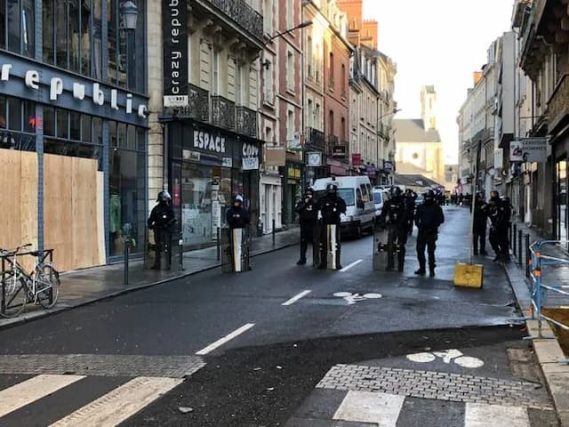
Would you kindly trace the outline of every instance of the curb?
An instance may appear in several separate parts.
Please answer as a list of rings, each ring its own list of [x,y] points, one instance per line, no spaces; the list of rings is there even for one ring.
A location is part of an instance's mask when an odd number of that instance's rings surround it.
[[[34,312],[26,313],[19,317],[12,319],[1,319],[9,322],[0,325],[0,330],[8,329],[22,324],[30,322],[52,315],[54,315],[74,309],[127,294],[157,286],[220,268],[221,263],[212,266],[206,267],[199,270],[188,272],[177,276],[164,279],[158,281],[130,287],[114,291],[108,294],[82,301],[72,305],[66,306],[61,306],[48,310],[39,310]],[[281,246],[262,251],[250,256],[252,258],[276,252],[296,245],[299,243],[288,243]]]
[[[528,337],[531,341],[547,386],[554,403],[561,427],[569,427],[569,365],[561,364],[566,358],[552,329],[546,321],[542,322],[541,336],[539,332],[538,321],[531,319],[531,296],[528,285],[528,280],[515,263],[513,262],[503,266],[525,319],[525,323],[528,330]]]

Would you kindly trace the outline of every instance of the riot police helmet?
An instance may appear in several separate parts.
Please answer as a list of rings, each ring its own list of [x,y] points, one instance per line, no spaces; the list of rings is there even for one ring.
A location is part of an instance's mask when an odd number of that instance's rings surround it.
[[[428,190],[428,191],[424,193],[424,197],[425,203],[429,203],[434,202],[435,198],[435,194],[433,190]]]
[[[391,197],[401,197],[403,193],[401,188],[397,186],[392,186],[390,190]]]
[[[309,187],[305,189],[305,196],[308,197],[308,196],[312,197],[314,194],[314,190],[310,187]]]
[[[169,192],[164,190],[162,191],[160,191],[157,196],[157,202],[168,202],[172,200],[172,198]]]
[[[336,184],[330,183],[326,185],[326,194],[335,196],[337,195],[337,191],[338,189]]]
[[[236,194],[233,198],[233,204],[241,206],[243,202],[243,198],[240,194]]]

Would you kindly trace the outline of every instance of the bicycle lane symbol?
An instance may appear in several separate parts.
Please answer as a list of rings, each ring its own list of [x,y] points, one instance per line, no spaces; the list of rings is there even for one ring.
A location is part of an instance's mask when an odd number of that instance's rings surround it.
[[[338,292],[333,294],[334,297],[342,298],[346,301],[348,305],[352,305],[362,301],[374,299],[381,299],[383,296],[377,293],[368,293],[364,294],[345,292]]]
[[[466,356],[458,350],[452,349],[441,352],[427,352],[410,354],[405,357],[410,361],[417,363],[430,363],[434,362],[439,358],[446,364],[454,363],[461,367],[469,369],[475,369],[484,366],[484,362],[480,359],[474,357]]]

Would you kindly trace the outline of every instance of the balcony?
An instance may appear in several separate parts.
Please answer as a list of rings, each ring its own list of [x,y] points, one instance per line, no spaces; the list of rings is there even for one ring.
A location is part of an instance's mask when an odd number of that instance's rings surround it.
[[[190,84],[189,87],[189,102],[188,106],[177,110],[177,117],[194,119],[203,122],[209,122],[209,92],[206,90]]]
[[[307,137],[306,146],[307,150],[312,150],[322,152],[324,152],[326,146],[324,133],[314,128],[307,128],[306,133]]]
[[[263,16],[256,11],[243,0],[197,0],[197,2],[207,9],[211,10],[220,16],[224,21],[237,28],[241,32],[245,33],[248,36],[256,43],[259,48],[262,48],[264,31],[263,26]]]
[[[549,124],[549,130],[552,132],[567,121],[569,117],[569,106],[568,102],[569,98],[569,74],[564,74],[559,81],[551,97],[548,102],[547,112],[547,116]]]
[[[235,130],[235,104],[231,101],[221,96],[212,96],[211,98],[212,120],[212,124],[219,127],[229,130]]]
[[[257,137],[257,116],[256,112],[247,108],[239,105],[236,109],[236,131],[241,134],[252,137]]]

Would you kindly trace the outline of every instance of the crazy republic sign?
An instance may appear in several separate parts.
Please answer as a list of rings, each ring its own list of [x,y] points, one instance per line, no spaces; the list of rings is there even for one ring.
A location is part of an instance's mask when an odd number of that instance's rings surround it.
[[[182,107],[187,106],[189,102],[188,91],[188,63],[187,59],[188,53],[187,16],[187,0],[162,0],[162,17],[164,48],[163,46],[164,78],[164,107]]]

